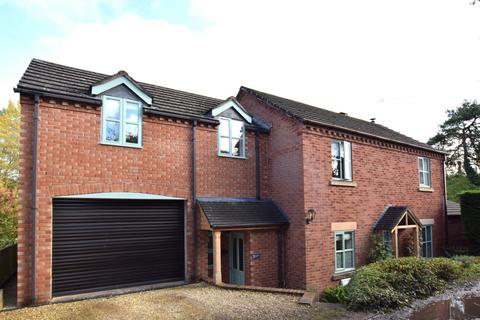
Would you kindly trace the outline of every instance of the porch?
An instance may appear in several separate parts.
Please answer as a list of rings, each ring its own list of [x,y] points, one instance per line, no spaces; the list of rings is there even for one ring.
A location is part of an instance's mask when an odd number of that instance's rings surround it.
[[[284,231],[288,224],[286,216],[274,202],[269,200],[214,198],[199,198],[198,203],[200,212],[199,271],[201,277],[218,285],[223,284],[245,285],[269,287],[283,287],[284,279],[283,271],[284,249]]]

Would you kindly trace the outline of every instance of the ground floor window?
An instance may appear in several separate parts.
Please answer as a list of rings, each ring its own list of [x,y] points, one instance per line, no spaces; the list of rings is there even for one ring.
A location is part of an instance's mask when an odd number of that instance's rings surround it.
[[[354,261],[355,257],[354,250],[354,231],[336,231],[335,234],[335,272],[342,272],[352,270],[354,269],[355,262]]]
[[[422,256],[426,258],[430,258],[433,257],[432,235],[432,233],[433,225],[424,225],[422,228],[421,242],[422,252]]]

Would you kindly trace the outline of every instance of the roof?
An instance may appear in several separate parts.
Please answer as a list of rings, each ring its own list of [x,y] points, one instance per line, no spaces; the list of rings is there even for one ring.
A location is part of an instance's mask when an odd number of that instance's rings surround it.
[[[238,227],[242,228],[251,227],[257,227],[276,226],[288,224],[288,219],[281,209],[271,200],[242,199],[232,198],[199,198],[198,203],[212,228],[223,228]]]
[[[411,215],[410,215],[415,221],[417,225],[421,225],[420,221],[417,218],[410,209],[406,206],[389,206],[384,212],[379,219],[376,224],[374,228],[376,230],[391,230],[400,223],[400,221],[404,214],[408,211]]]
[[[37,92],[52,96],[65,96],[74,99],[101,103],[101,99],[93,97],[90,93],[90,89],[92,85],[101,83],[116,76],[127,74],[121,71],[115,75],[108,75],[66,66],[37,59],[32,59],[24,74],[17,85],[16,90],[22,92]],[[129,77],[137,85],[153,98],[153,103],[149,109],[174,115],[176,114],[191,117],[204,117],[213,108],[217,106],[225,100],[218,99],[204,96],[159,86],[136,81]]]
[[[306,104],[242,86],[240,90],[255,96],[262,101],[294,117],[303,122],[311,122],[315,124],[337,128],[360,133],[371,136],[420,148],[440,153],[444,153],[426,144],[381,125],[373,122],[363,120],[349,116],[345,114],[331,111]]]
[[[447,200],[447,215],[461,215],[461,207],[459,203],[449,200]]]

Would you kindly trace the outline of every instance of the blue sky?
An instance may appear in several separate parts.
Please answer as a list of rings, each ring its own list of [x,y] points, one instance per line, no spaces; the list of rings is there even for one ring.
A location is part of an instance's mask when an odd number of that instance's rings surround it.
[[[464,99],[480,99],[480,6],[470,6],[470,0],[373,0],[313,1],[252,0],[232,1],[228,0],[150,1],[102,0],[67,1],[63,0],[0,0],[0,39],[2,46],[0,53],[0,106],[17,97],[12,91],[31,59],[37,58],[108,74],[112,74],[122,69],[138,80],[219,98],[226,98],[237,93],[239,87],[243,85],[336,111],[343,111],[361,119],[377,118],[377,122],[426,142],[445,118],[445,110],[461,104]]]

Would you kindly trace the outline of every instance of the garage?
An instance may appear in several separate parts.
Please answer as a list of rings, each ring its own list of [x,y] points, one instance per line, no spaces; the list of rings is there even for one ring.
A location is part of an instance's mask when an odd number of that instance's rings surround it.
[[[123,198],[107,196],[92,198],[85,196],[58,198],[53,199],[52,293],[53,297],[146,285],[185,281],[185,211],[184,201],[152,196],[140,196]]]

